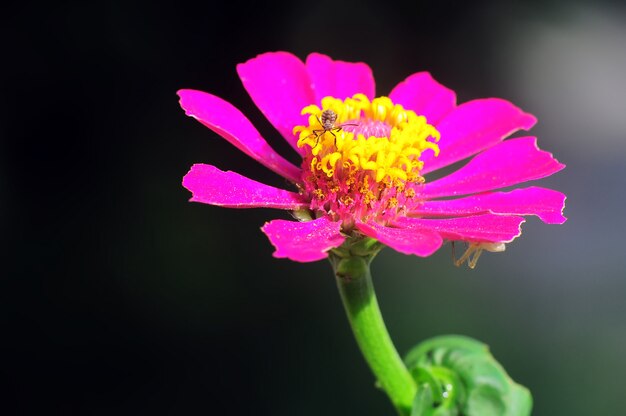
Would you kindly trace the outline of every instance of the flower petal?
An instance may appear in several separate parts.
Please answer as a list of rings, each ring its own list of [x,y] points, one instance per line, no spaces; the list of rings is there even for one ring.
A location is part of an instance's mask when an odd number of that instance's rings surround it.
[[[193,193],[191,201],[232,208],[273,208],[291,210],[295,210],[307,207],[308,203],[297,193],[279,189],[257,182],[231,171],[222,171],[212,165],[200,164],[195,164],[183,179],[183,186]]]
[[[548,176],[566,167],[554,159],[551,153],[539,150],[534,137],[521,138],[508,140],[477,155],[464,166],[450,175],[426,184],[422,188],[420,196],[425,199],[447,196],[463,195],[482,192]]]
[[[389,98],[396,104],[401,104],[406,108],[426,117],[427,121],[431,124],[435,124],[439,122],[441,118],[453,110],[456,105],[456,94],[451,90],[440,84],[434,80],[430,73],[426,72],[419,72],[408,77],[397,85],[390,93]]]
[[[310,262],[320,260],[327,257],[327,251],[333,248],[339,247],[346,238],[340,234],[341,222],[332,222],[326,217],[322,217],[308,222],[300,222],[280,220],[274,220],[265,224],[262,229],[276,249],[273,255],[278,258],[286,258],[300,262]]]
[[[186,89],[178,91],[181,106],[185,111],[187,115],[193,117],[212,130],[220,135],[243,152],[277,173],[293,182],[297,182],[300,178],[300,169],[282,157],[273,149],[269,145],[252,124],[236,107],[224,100],[211,94],[199,91]]]
[[[298,153],[302,154],[303,150],[297,147],[298,137],[291,132],[296,125],[307,125],[307,116],[301,115],[301,111],[304,107],[314,103],[315,96],[311,87],[311,82],[304,63],[295,56],[286,52],[269,52],[257,56],[244,63],[237,65],[237,70],[242,83],[254,102],[264,115]]]
[[[457,199],[425,201],[418,209],[411,212],[411,214],[441,216],[459,216],[484,213],[524,215],[537,215],[544,223],[561,224],[567,221],[562,212],[564,207],[565,195],[557,191],[539,187],[529,187],[506,192],[485,193]]]
[[[370,237],[375,239],[399,252],[406,254],[412,254],[424,257],[431,255],[440,247],[443,241],[441,236],[436,232],[425,228],[419,229],[395,228],[383,226],[372,222],[368,224],[357,222],[356,226],[361,232]]]
[[[453,111],[443,118],[436,126],[442,136],[439,142],[440,153],[436,158],[431,150],[426,151],[420,158],[424,163],[424,174],[453,163],[473,155],[496,144],[516,131],[522,129],[529,130],[536,122],[536,118],[530,114],[524,112],[509,102],[501,99],[491,98],[470,101],[460,105]]]
[[[370,100],[374,98],[375,92],[375,84],[373,75],[369,66],[363,62],[356,63],[340,61],[334,61],[328,56],[317,53],[311,53],[306,60],[306,68],[312,82],[312,87],[315,93],[315,103],[319,105],[323,97],[328,96],[332,96],[342,100],[357,93],[365,94]]]
[[[418,231],[427,230],[439,233],[444,238],[450,240],[457,240],[473,242],[499,242],[508,243],[521,234],[521,224],[525,221],[523,217],[488,214],[481,215],[446,219],[431,219],[411,218],[403,217],[396,220],[394,224],[401,227],[405,227],[409,230],[414,230]]]

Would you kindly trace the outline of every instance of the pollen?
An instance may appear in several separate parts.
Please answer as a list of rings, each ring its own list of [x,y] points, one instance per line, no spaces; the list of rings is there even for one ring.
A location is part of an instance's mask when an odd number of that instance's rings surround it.
[[[297,145],[305,151],[303,166],[304,192],[311,196],[311,209],[324,211],[346,221],[356,218],[387,221],[409,205],[419,203],[415,197],[424,179],[420,174],[423,164],[420,158],[423,152],[430,149],[436,156],[439,150],[437,142],[441,136],[436,128],[428,123],[425,117],[394,103],[387,97],[379,97],[371,100],[361,93],[343,100],[328,96],[322,99],[321,106],[311,105],[302,109],[302,115],[308,115],[308,125],[295,127],[294,132],[299,138]]]

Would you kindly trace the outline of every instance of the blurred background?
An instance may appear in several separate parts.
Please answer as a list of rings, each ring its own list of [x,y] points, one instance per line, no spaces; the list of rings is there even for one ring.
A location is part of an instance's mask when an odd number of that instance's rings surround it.
[[[244,111],[276,150],[296,159],[252,103],[237,78],[235,65],[265,51],[288,50],[303,58],[315,50],[342,60],[367,62],[373,70],[380,95],[412,73],[425,70],[458,93],[458,102],[493,96],[506,98],[540,119],[531,133],[568,168],[537,183],[567,193],[566,225],[546,225],[531,217],[523,227],[524,235],[499,254],[484,254],[475,270],[453,267],[449,244],[426,260],[384,250],[373,264],[375,282],[386,322],[400,352],[431,336],[456,332],[484,341],[513,378],[533,391],[535,415],[623,415],[626,336],[626,262],[623,250],[626,160],[626,9],[617,3],[594,1],[373,2],[324,0],[315,2],[210,3],[94,2],[21,3],[5,7],[0,17],[2,48],[0,110],[0,230],[3,242],[0,292],[2,341],[3,414],[122,414],[390,415],[394,413],[359,353],[346,320],[328,263],[301,264],[272,258],[272,247],[258,228],[267,220],[289,216],[272,210],[231,210],[190,203],[180,180],[194,162],[210,163],[280,187],[281,179],[190,118],[179,108],[175,91],[192,87],[219,95]]]

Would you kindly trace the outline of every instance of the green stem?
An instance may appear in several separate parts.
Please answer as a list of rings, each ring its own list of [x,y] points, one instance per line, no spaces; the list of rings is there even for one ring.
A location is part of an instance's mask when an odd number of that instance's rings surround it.
[[[331,262],[334,268],[338,287],[349,321],[358,344],[366,360],[381,386],[387,394],[400,415],[404,416],[409,415],[417,388],[414,381],[395,348],[384,323],[375,294],[369,266],[371,257],[331,255]]]

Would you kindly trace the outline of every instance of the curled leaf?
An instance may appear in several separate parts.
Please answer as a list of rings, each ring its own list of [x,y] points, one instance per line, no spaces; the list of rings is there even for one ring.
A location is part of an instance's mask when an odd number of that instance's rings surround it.
[[[532,397],[526,388],[514,382],[490,353],[487,345],[467,337],[450,335],[432,338],[421,343],[412,349],[406,357],[405,362],[418,386],[418,392],[414,401],[411,416],[529,416],[532,408]]]

